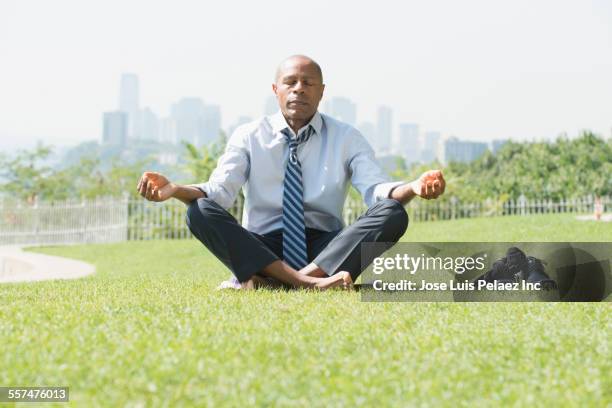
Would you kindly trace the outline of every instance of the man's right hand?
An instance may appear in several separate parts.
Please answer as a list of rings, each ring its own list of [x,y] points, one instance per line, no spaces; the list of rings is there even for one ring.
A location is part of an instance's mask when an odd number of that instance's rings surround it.
[[[166,177],[159,173],[153,172],[144,172],[139,181],[136,189],[139,191],[140,195],[150,201],[154,201],[159,202],[164,201],[172,197],[178,189],[178,186],[170,182]]]

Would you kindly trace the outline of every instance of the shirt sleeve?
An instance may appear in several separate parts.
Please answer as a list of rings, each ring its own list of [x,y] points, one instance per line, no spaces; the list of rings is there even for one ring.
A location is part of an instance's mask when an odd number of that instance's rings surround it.
[[[355,130],[350,134],[349,141],[349,167],[351,174],[351,184],[358,190],[362,196],[366,205],[369,207],[378,201],[389,197],[390,191],[395,187],[405,183],[403,181],[395,182],[390,181],[390,179],[382,170],[376,161],[373,149],[359,131]]]
[[[218,160],[216,168],[211,174],[208,181],[194,186],[206,193],[207,197],[211,199],[226,209],[230,208],[234,203],[240,189],[247,180],[250,168],[250,158],[246,143],[248,134],[243,130],[238,128],[229,139],[224,152]]]

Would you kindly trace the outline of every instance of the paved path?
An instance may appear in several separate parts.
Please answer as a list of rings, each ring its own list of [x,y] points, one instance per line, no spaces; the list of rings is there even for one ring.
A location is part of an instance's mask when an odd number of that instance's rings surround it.
[[[576,219],[586,221],[595,220],[595,216],[593,215],[583,215],[581,216],[576,216]],[[600,221],[607,222],[612,222],[612,214],[603,214],[601,217]]]
[[[21,247],[10,246],[5,247],[0,247],[0,283],[15,282],[37,281],[55,279],[73,279],[83,277],[94,273],[96,268],[92,265],[84,262],[58,257],[22,251]]]

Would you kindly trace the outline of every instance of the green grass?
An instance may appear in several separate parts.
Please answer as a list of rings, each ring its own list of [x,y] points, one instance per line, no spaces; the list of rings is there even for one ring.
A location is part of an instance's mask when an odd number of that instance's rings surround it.
[[[449,242],[453,241],[470,242],[559,242],[568,241],[581,242],[608,241],[612,240],[612,223],[607,222],[585,221],[576,220],[573,214],[545,214],[536,216],[525,217],[515,216],[465,219],[446,221],[416,223],[410,226],[402,240],[417,242]]]
[[[0,385],[69,385],[72,406],[243,406],[247,405],[304,406],[377,406],[400,405],[487,406],[503,404],[532,405],[606,406],[612,403],[612,323],[610,303],[591,304],[521,303],[361,303],[359,293],[290,291],[216,292],[213,288],[229,274],[196,240],[144,242],[36,249],[41,252],[85,260],[97,265],[97,274],[80,280],[0,285],[0,332],[1,356]],[[411,225],[404,239],[414,241],[609,240],[612,225],[574,221],[570,216],[544,216],[540,217],[466,220]]]

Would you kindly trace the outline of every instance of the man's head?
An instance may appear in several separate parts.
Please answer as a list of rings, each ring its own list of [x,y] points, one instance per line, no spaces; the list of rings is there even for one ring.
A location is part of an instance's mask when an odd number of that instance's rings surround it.
[[[298,122],[302,122],[308,120],[316,113],[318,106],[323,94],[324,86],[321,68],[315,61],[308,57],[301,55],[295,55],[284,60],[279,66],[276,73],[275,82],[272,86],[273,90],[277,97],[280,108],[284,116],[289,120]]]

